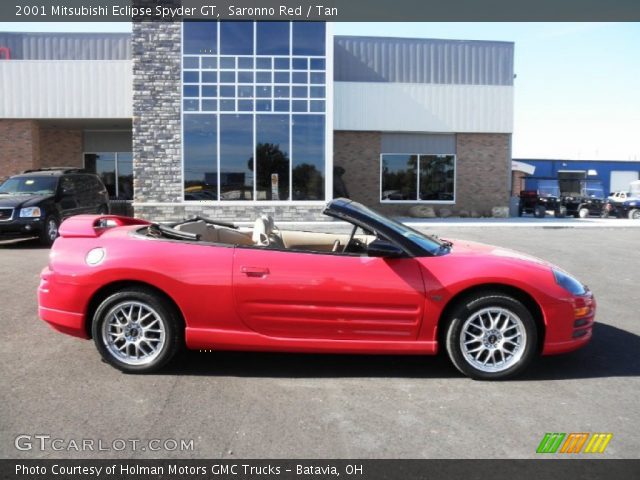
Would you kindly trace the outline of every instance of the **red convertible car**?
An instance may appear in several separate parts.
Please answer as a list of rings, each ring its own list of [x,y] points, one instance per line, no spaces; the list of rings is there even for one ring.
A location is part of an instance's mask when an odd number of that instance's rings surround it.
[[[77,216],[64,221],[51,251],[49,265],[42,272],[38,295],[40,316],[55,329],[74,336],[93,339],[98,350],[107,362],[125,372],[152,372],[164,366],[183,345],[191,349],[382,354],[434,354],[444,348],[455,366],[463,373],[475,379],[500,379],[519,374],[537,354],[547,355],[571,351],[585,345],[591,337],[596,305],[591,292],[569,274],[543,261],[513,251],[466,241],[449,241],[421,233],[350,200],[337,199],[330,202],[324,213],[351,224],[350,234],[336,234],[277,229],[267,215],[257,219],[251,229],[199,217],[168,226],[137,219],[112,216]]]

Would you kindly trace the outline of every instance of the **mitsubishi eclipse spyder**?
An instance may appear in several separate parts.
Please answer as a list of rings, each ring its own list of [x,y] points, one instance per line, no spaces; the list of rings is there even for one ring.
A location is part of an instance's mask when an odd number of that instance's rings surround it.
[[[321,353],[433,355],[443,348],[458,371],[474,379],[495,380],[519,375],[538,354],[549,355],[572,351],[587,344],[591,338],[596,306],[590,289],[564,271],[544,261],[506,249],[467,241],[445,240],[419,232],[354,202],[343,198],[330,201],[323,213],[351,225],[350,233],[339,234],[277,229],[271,217],[263,215],[250,228],[200,217],[169,225],[110,215],[78,215],[63,221],[50,254],[49,264],[42,272],[38,292],[39,316],[60,332],[94,341],[98,351],[107,363],[127,373],[149,373],[166,365],[180,348],[200,349]]]

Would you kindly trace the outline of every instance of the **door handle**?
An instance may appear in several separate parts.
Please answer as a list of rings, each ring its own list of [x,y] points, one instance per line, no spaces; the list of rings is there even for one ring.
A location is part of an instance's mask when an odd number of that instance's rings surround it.
[[[242,266],[240,271],[249,277],[263,277],[267,276],[270,272],[268,268],[264,267],[256,267]]]

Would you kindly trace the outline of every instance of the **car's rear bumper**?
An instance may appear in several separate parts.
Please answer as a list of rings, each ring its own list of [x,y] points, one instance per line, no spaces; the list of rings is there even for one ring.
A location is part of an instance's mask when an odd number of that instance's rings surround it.
[[[542,351],[542,355],[551,355],[571,352],[588,344],[592,337],[593,326],[595,322],[596,302],[592,294],[588,291],[587,295],[572,297],[545,310],[546,336]],[[586,313],[576,314],[580,309],[587,309]]]
[[[74,311],[69,306],[70,301],[74,296],[76,288],[74,285],[58,283],[49,268],[45,268],[41,273],[41,279],[38,291],[38,309],[39,317],[53,328],[66,334],[82,338],[90,338],[85,327],[85,316],[84,312]]]

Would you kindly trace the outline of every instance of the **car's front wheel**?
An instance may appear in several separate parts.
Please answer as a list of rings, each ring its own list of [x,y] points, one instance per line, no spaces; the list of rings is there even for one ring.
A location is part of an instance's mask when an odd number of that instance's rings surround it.
[[[522,372],[535,356],[537,341],[537,328],[531,312],[517,299],[500,293],[482,293],[468,298],[455,307],[450,316],[446,336],[446,349],[451,360],[458,370],[469,377],[480,380],[499,380],[514,376]]]
[[[92,335],[97,348],[105,361],[124,372],[131,373],[148,373],[158,370],[171,360],[182,344],[183,333],[179,316],[175,309],[166,299],[152,291],[141,288],[131,288],[114,293],[101,302],[95,313],[92,326]]]
[[[638,220],[640,220],[640,209],[633,209],[629,211],[628,216],[629,219]]]

